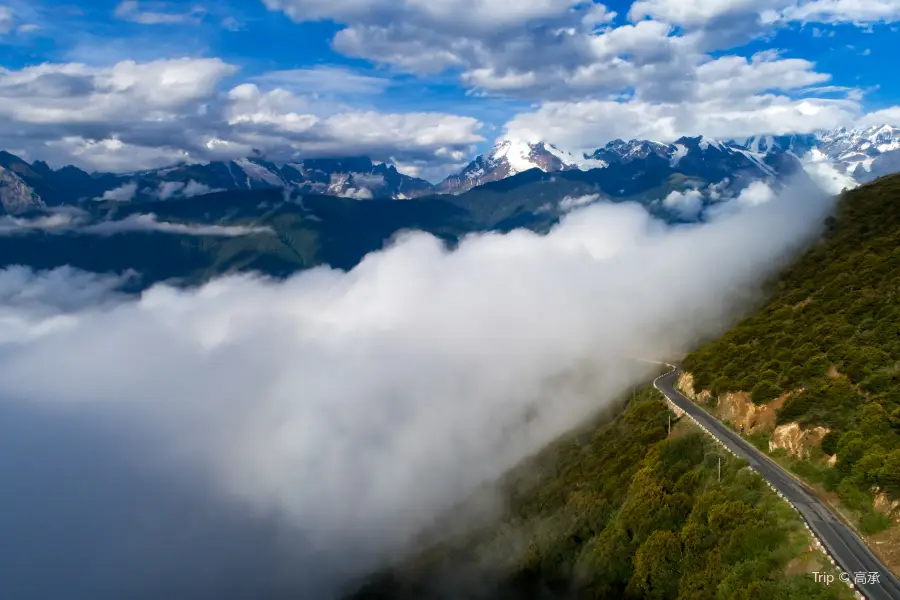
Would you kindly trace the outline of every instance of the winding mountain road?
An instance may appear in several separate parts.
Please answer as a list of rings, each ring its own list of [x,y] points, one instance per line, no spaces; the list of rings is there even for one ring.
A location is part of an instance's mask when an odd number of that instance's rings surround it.
[[[836,515],[805,485],[738,434],[730,429],[676,390],[675,385],[681,370],[669,364],[673,370],[657,378],[653,385],[668,398],[670,402],[690,416],[740,458],[744,460],[794,506],[840,568],[853,580],[856,573],[878,573],[877,582],[872,582],[868,576],[866,583],[858,583],[853,586],[868,600],[900,600],[900,582],[862,541],[856,533]],[[844,585],[836,580],[829,585]]]

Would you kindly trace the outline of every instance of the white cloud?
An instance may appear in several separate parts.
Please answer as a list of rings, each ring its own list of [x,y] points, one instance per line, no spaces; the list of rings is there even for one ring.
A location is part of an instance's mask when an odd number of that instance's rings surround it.
[[[322,116],[310,112],[304,98],[282,89],[263,92],[253,84],[242,84],[229,92],[228,122],[233,128],[232,138],[244,144],[278,150],[284,155],[327,156],[367,155],[379,161],[392,157],[398,160],[427,159],[432,163],[450,162],[443,157],[456,151],[470,151],[473,145],[484,140],[477,132],[481,125],[477,119],[441,113],[380,113],[372,111],[343,112]]]
[[[900,4],[893,0],[812,0],[793,3],[782,11],[780,15],[781,19],[792,21],[827,23],[837,23],[848,22],[862,25],[883,22],[892,22],[900,20]]]
[[[321,156],[369,155],[376,160],[421,161],[427,170],[444,171],[484,139],[477,132],[481,125],[477,119],[444,113],[384,113],[358,110],[325,95],[373,92],[386,86],[387,80],[332,68],[270,72],[255,79],[262,86],[284,85],[298,89],[313,87],[308,97],[277,87],[263,91],[254,83],[239,84],[223,95],[218,91],[223,79],[235,73],[237,68],[218,59],[177,59],[140,63],[125,60],[107,68],[74,63],[44,64],[16,70],[0,70],[0,126],[7,131],[11,146],[23,149],[27,159],[41,158],[55,165],[72,164],[90,170],[129,172],[187,162],[193,163],[244,157],[257,148],[277,160]],[[318,79],[317,87],[308,85]]]
[[[76,136],[66,136],[59,139],[48,141],[36,147],[33,153],[37,158],[42,158],[61,165],[74,163],[90,170],[125,172],[163,167],[183,162],[200,162],[193,158],[188,151],[163,145],[157,146],[142,145],[125,143],[116,138],[96,139],[87,139]],[[166,140],[164,143],[175,140]]]
[[[604,4],[593,4],[582,18],[582,23],[587,26],[592,28],[601,25],[609,23],[614,20],[617,15],[616,11],[610,11]]]
[[[184,197],[189,197],[222,191],[221,189],[215,189],[202,183],[190,179],[181,192]]]
[[[506,124],[506,136],[530,141],[547,140],[569,150],[592,150],[612,139],[631,138],[673,141],[683,136],[705,135],[721,139],[749,137],[763,131],[777,134],[825,129],[853,123],[859,116],[859,108],[856,102],[808,98],[800,99],[771,95],[758,95],[741,99],[730,98],[674,104],[625,101],[600,100],[576,102],[548,102],[531,112],[518,114]]]
[[[801,159],[805,172],[823,189],[832,194],[839,194],[845,189],[853,189],[859,185],[852,177],[838,168],[830,159],[817,149],[814,149]]]
[[[185,182],[171,181],[164,181],[159,184],[155,194],[160,200],[167,200],[171,198],[185,186]]]
[[[730,198],[708,207],[704,212],[706,219],[717,219],[740,213],[748,209],[768,204],[776,200],[777,194],[765,181],[756,180],[742,190],[737,197]],[[828,186],[823,186],[818,189],[828,191]],[[821,186],[821,181],[816,183]],[[786,194],[791,192],[782,192]]]
[[[7,6],[0,6],[0,34],[7,34],[12,30],[15,20],[12,9]]]
[[[702,210],[703,206],[703,194],[698,190],[693,189],[682,191],[672,191],[663,201],[663,206],[678,214],[682,219],[695,220]]]
[[[167,25],[190,22],[198,22],[205,12],[202,8],[194,7],[189,12],[169,12],[164,10],[168,7],[166,2],[140,2],[136,0],[124,0],[118,4],[114,12],[115,17],[120,19],[148,25],[162,24]]]
[[[168,200],[177,197],[188,198],[204,194],[220,191],[222,189],[214,189],[209,186],[191,179],[187,183],[179,181],[164,181],[160,182],[158,188],[152,192],[154,196],[161,200]]]
[[[877,125],[888,124],[900,126],[900,106],[893,106],[868,113],[862,116],[857,123],[857,127],[863,127]]]
[[[110,201],[127,202],[132,200],[136,194],[138,186],[136,182],[127,182],[116,188],[104,192],[101,197],[95,198],[95,200],[104,201]]]
[[[775,193],[769,185],[762,181],[754,181],[741,192],[736,199],[738,203],[747,206],[756,206],[770,202],[775,198]]]
[[[67,233],[108,236],[133,232],[150,231],[183,235],[231,237],[259,234],[272,234],[273,230],[269,227],[232,225],[228,226],[184,223],[176,223],[158,220],[155,214],[134,214],[119,220],[112,220],[89,223],[89,215],[83,211],[69,208],[65,210],[57,210],[48,215],[31,218],[21,218],[9,216],[0,216],[0,235],[11,235],[24,234],[40,231],[48,233]]]
[[[329,0],[262,0],[270,10],[280,10],[297,22],[329,19],[341,22],[366,23],[386,23],[402,15],[406,21],[435,28],[442,27],[460,30],[493,30],[506,28],[539,19],[554,17],[574,6],[584,4],[584,0],[522,0],[514,4],[501,0],[344,0],[336,2]]]
[[[155,214],[133,214],[124,219],[105,221],[77,228],[74,232],[83,234],[112,235],[141,231],[150,231],[186,235],[235,237],[240,236],[258,234],[270,234],[274,232],[269,227],[205,225],[167,222],[158,220]]]
[[[592,415],[650,372],[632,356],[674,356],[730,324],[742,302],[755,298],[758,283],[819,226],[829,203],[800,189],[795,194],[704,225],[668,229],[635,204],[598,204],[572,212],[546,237],[528,231],[472,236],[450,252],[428,234],[408,234],[384,251],[370,255],[350,272],[315,268],[278,283],[244,276],[221,279],[194,291],[157,286],[138,299],[96,302],[109,282],[0,271],[0,318],[10,325],[0,329],[0,467],[8,474],[0,512],[0,528],[22,564],[68,564],[52,578],[15,579],[23,597],[52,597],[61,588],[74,595],[95,585],[118,594],[150,584],[163,595],[182,584],[225,600],[249,588],[264,595],[331,599],[343,591],[339,585],[405,555],[417,531],[562,433]],[[58,478],[71,472],[91,485],[65,485]],[[65,495],[25,493],[64,485]],[[69,287],[79,291],[82,307],[73,307]],[[39,533],[54,544],[27,544]]]
[[[46,231],[50,232],[68,229],[72,227],[81,221],[81,216],[73,212],[58,212],[49,215],[31,218],[20,218],[9,216],[0,216],[0,235],[11,235],[36,231]]]
[[[0,116],[24,123],[42,124],[79,123],[109,124],[124,121],[164,121],[173,119],[185,106],[210,97],[223,78],[236,72],[236,68],[217,58],[207,59],[183,58],[142,63],[126,60],[109,67],[94,67],[78,63],[47,63],[15,70],[0,69]]]
[[[559,209],[564,212],[569,212],[577,208],[583,207],[598,201],[600,197],[599,194],[592,194],[590,195],[586,195],[575,197],[566,196],[559,204]]]
[[[768,23],[797,21],[807,23],[852,23],[863,25],[881,22],[890,22],[900,19],[900,7],[894,0],[639,0],[631,6],[629,16],[634,20],[649,17],[670,23],[688,27],[700,27],[720,25],[724,19],[744,16],[756,21]]]
[[[366,188],[349,188],[341,193],[342,196],[359,200],[370,200],[374,197],[373,193],[370,189]]]
[[[719,98],[733,98],[740,99],[767,91],[789,91],[825,82],[831,79],[830,75],[814,71],[814,63],[800,59],[779,59],[773,54],[760,53],[748,59],[740,56],[726,56],[706,62],[697,68],[698,87],[695,96],[702,99]]]
[[[789,0],[639,0],[633,3],[629,11],[629,17],[633,20],[639,20],[648,17],[668,23],[691,27],[703,26],[710,22],[728,15],[751,13],[757,13],[762,10],[779,7],[789,3]]]

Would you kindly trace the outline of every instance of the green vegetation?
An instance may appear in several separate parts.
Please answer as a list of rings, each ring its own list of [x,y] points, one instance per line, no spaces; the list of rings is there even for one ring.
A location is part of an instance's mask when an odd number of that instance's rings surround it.
[[[615,420],[599,428],[588,440],[562,442],[523,466],[508,484],[508,512],[502,521],[474,534],[447,541],[391,573],[379,576],[353,597],[359,600],[422,598],[540,598],[769,599],[776,600],[850,597],[846,586],[817,584],[805,570],[822,570],[813,553],[804,553],[810,539],[795,512],[771,492],[760,477],[689,424],[680,422],[667,437],[667,410],[654,390],[644,390]],[[718,481],[718,462],[721,457],[721,477]]]
[[[708,389],[716,396],[732,391],[750,391],[754,403],[769,403],[783,393],[803,389],[789,397],[777,412],[778,424],[797,421],[804,426],[820,425],[831,429],[822,442],[821,452],[839,457],[834,469],[815,465],[793,465],[793,471],[838,493],[843,503],[859,514],[861,528],[871,533],[887,527],[891,521],[873,511],[873,489],[882,489],[892,498],[900,498],[900,176],[891,176],[843,195],[836,216],[827,219],[825,236],[774,283],[773,298],[759,313],[745,319],[725,335],[685,358],[684,369],[693,373],[695,390]]]

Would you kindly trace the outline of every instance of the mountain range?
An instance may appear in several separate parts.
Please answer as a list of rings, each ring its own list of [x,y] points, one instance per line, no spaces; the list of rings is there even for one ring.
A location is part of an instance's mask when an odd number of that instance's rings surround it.
[[[614,141],[586,156],[575,156],[547,143],[503,142],[437,186],[399,173],[394,166],[374,163],[367,158],[321,159],[277,165],[259,156],[226,162],[178,166],[129,174],[87,173],[71,166],[54,170],[41,160],[31,164],[11,154],[0,151],[0,267],[22,264],[43,270],[67,265],[94,272],[140,273],[135,290],[163,281],[197,284],[224,273],[253,270],[277,277],[322,264],[348,270],[403,229],[427,231],[452,245],[468,233],[526,228],[544,233],[574,208],[598,202],[638,202],[657,218],[672,223],[701,221],[729,202],[773,193],[790,179],[807,178],[838,192],[890,170],[900,157],[900,129],[883,127],[805,136],[759,136],[738,142],[686,136],[670,144],[642,140]]]
[[[259,154],[240,159],[199,164],[186,164],[125,174],[88,173],[70,165],[54,170],[43,161],[27,162],[8,152],[0,152],[0,202],[5,213],[15,214],[35,207],[85,203],[92,200],[145,201],[181,199],[218,191],[288,188],[300,193],[348,197],[361,200],[407,199],[440,194],[462,194],[485,184],[502,181],[534,169],[547,173],[607,171],[593,178],[607,182],[608,193],[617,194],[613,181],[622,180],[619,194],[626,195],[634,180],[667,171],[739,191],[753,180],[779,181],[800,171],[804,162],[815,162],[834,171],[832,178],[841,182],[840,187],[849,187],[900,170],[900,129],[886,124],[859,129],[841,129],[813,134],[781,136],[764,135],[724,142],[704,137],[684,137],[670,144],[646,140],[615,140],[589,154],[575,155],[546,142],[530,143],[505,139],[437,185],[399,172],[395,166],[360,157],[310,159],[277,165]]]

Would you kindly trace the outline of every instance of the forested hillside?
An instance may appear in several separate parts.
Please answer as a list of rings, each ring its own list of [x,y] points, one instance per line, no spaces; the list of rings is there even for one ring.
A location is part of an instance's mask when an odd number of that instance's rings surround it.
[[[645,390],[613,421],[598,428],[588,440],[567,441],[545,451],[510,481],[507,513],[503,521],[479,532],[446,542],[392,572],[380,575],[354,596],[354,600],[445,598],[523,599],[572,598],[798,599],[851,597],[844,585],[823,586],[807,573],[823,569],[823,555],[809,549],[809,536],[794,512],[771,492],[759,476],[687,423],[678,423],[670,436],[667,432],[667,410],[655,390]],[[716,470],[721,457],[721,482]]]
[[[828,428],[820,447],[798,470],[809,479],[838,494],[843,504],[859,514],[862,531],[872,534],[891,525],[890,517],[873,509],[874,498],[900,499],[900,176],[891,176],[844,194],[835,216],[828,219],[826,236],[779,278],[770,303],[720,338],[685,358],[684,369],[693,373],[695,391],[710,390],[714,397],[737,391],[749,391],[754,404],[770,403],[790,392],[777,412],[777,425],[796,422],[802,427],[817,426]]]

